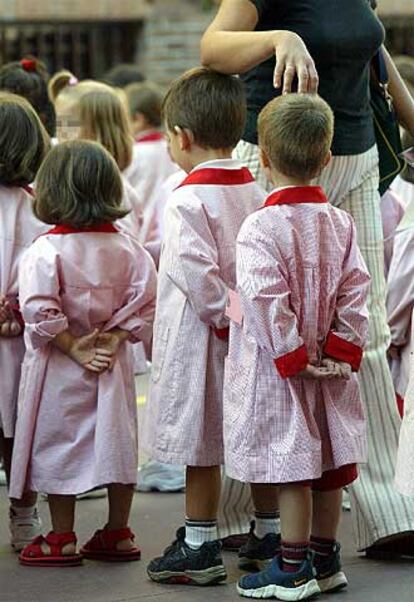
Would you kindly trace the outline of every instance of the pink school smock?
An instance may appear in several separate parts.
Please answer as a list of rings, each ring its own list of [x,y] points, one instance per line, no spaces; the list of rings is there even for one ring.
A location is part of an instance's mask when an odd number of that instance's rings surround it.
[[[32,243],[34,239],[47,230],[48,226],[36,219],[32,211],[32,194],[30,188],[25,189],[21,188],[0,186],[0,294],[8,298],[13,306],[18,307],[18,271],[19,263],[25,251]],[[15,427],[17,408],[18,391],[20,379],[21,366],[25,349],[23,336],[11,338],[0,337],[0,381],[1,385],[0,404],[0,427],[6,438],[13,438]]]
[[[244,316],[242,325],[231,324],[229,353],[226,365],[224,396],[224,429],[226,473],[233,478],[245,482],[268,483],[286,483],[320,478],[323,472],[366,460],[367,447],[364,413],[356,374],[348,381],[341,379],[320,382],[296,376],[309,362],[315,363],[324,355],[349,362],[355,371],[359,369],[368,329],[367,297],[370,279],[357,245],[353,220],[348,214],[329,205],[321,187],[293,187],[276,191],[268,197],[265,207],[247,218],[241,229],[237,243],[237,281]]]
[[[153,262],[145,250],[131,237],[118,231],[110,224],[93,230],[78,232],[60,226],[36,241],[28,251],[21,264],[20,283],[20,298],[22,314],[26,324],[25,338],[27,350],[23,365],[10,494],[20,498],[25,488],[52,494],[77,494],[108,483],[135,483],[137,467],[137,417],[132,348],[129,342],[121,346],[113,370],[99,375],[89,372],[51,344],[54,337],[67,329],[75,336],[85,335],[98,328],[105,332],[117,327],[130,332],[130,342],[142,341],[148,345],[151,339],[156,290],[156,274]]]
[[[164,240],[160,263],[156,317],[154,329],[153,362],[144,433],[144,445],[151,457],[159,461],[181,465],[210,466],[221,464],[224,458],[223,445],[222,401],[224,366],[228,343],[215,334],[214,329],[222,336],[221,330],[227,328],[229,323],[225,311],[229,286],[234,289],[236,282],[235,245],[239,228],[246,217],[262,205],[266,193],[256,184],[248,169],[239,162],[228,159],[220,161],[211,161],[198,165],[174,192],[167,202],[164,223]]]
[[[156,130],[150,130],[137,136],[133,151],[133,156],[131,164],[124,172],[124,175],[130,184],[136,191],[143,202],[144,210],[140,242],[145,243],[149,240],[151,231],[154,227],[154,221],[158,216],[157,204],[159,196],[158,195],[160,187],[169,176],[178,170],[178,166],[174,164],[168,152],[167,143],[163,134]]]

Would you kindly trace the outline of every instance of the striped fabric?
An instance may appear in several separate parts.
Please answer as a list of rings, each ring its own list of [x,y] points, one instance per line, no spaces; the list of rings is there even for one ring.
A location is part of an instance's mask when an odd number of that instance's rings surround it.
[[[380,539],[401,532],[414,530],[414,500],[406,499],[395,490],[393,482],[401,421],[396,407],[394,390],[385,353],[389,343],[389,330],[386,322],[383,241],[379,196],[377,192],[378,176],[378,152],[374,147],[362,155],[334,157],[317,182],[324,188],[331,203],[351,213],[355,220],[360,248],[372,277],[371,297],[369,301],[370,317],[370,339],[360,373],[360,385],[368,419],[369,463],[360,467],[360,477],[350,488],[354,524],[358,550],[365,549]],[[221,534],[247,532],[252,507],[248,504],[249,488],[225,479],[220,520]],[[236,156],[244,162],[255,176],[259,174],[258,148],[243,141],[236,150]]]

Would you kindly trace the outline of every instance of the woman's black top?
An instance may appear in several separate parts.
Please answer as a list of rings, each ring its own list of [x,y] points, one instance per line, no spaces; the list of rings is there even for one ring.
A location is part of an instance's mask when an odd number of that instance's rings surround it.
[[[290,30],[301,36],[314,59],[320,80],[319,93],[331,106],[335,114],[335,134],[332,150],[334,155],[348,155],[359,154],[369,149],[375,142],[369,90],[370,61],[384,41],[384,28],[371,8],[369,0],[250,0],[256,7],[260,18],[255,31]],[[273,87],[273,76],[275,61],[274,56],[241,76],[247,87],[248,117],[244,140],[257,144],[257,117],[262,108],[273,98],[282,92]]]

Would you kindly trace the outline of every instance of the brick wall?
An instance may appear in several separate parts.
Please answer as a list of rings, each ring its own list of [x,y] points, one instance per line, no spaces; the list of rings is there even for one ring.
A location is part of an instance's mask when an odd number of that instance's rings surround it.
[[[147,17],[151,11],[154,0],[0,0],[0,21],[21,20],[27,21],[52,20],[97,20],[124,19],[133,20]]]

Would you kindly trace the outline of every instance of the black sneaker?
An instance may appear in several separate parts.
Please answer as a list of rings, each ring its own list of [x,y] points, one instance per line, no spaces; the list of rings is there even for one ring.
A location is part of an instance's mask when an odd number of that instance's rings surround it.
[[[165,550],[164,555],[151,561],[147,568],[148,576],[154,581],[161,583],[195,585],[204,586],[217,584],[225,580],[227,576],[221,553],[221,543],[218,541],[204,543],[199,549],[195,550],[191,549],[185,542],[185,528],[180,528],[177,532],[177,539]]]
[[[270,563],[275,556],[280,552],[281,546],[281,534],[268,533],[263,539],[259,539],[254,533],[255,525],[255,521],[252,521],[249,536],[247,543],[240,548],[238,556],[239,556],[239,563],[238,565],[240,569],[250,571],[257,571],[264,570]]]
[[[340,545],[337,541],[335,545],[334,553],[327,557],[321,562],[315,563],[316,577],[320,589],[322,593],[330,593],[342,590],[347,587],[348,581],[342,569],[340,557]]]

